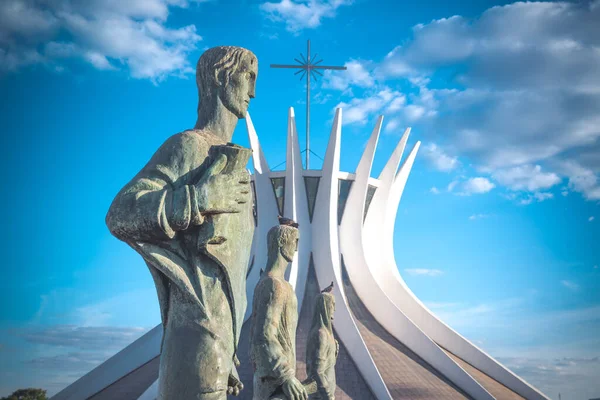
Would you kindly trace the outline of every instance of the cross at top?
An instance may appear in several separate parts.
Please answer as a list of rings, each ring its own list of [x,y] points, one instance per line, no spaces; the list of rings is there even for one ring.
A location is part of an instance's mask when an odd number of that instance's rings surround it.
[[[296,58],[294,60],[299,64],[293,65],[270,64],[271,68],[287,68],[298,69],[295,75],[302,73],[301,80],[306,74],[306,86],[307,84],[306,100],[306,169],[309,169],[310,141],[310,78],[312,77],[317,80],[316,74],[323,75],[319,70],[345,70],[348,68],[341,66],[328,66],[316,65],[323,61],[322,59],[318,61],[312,62],[317,59],[317,55],[311,58],[310,51],[310,40],[307,41],[307,54],[306,58],[300,53],[301,61]]]

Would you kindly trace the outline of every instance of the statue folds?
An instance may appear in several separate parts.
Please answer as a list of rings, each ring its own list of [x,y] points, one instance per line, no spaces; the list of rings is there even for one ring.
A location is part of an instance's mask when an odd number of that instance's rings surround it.
[[[141,255],[147,263],[156,285],[164,331],[159,372],[158,400],[198,399],[203,400],[225,400],[228,393],[237,394],[242,388],[235,369],[237,347],[246,307],[246,273],[254,227],[249,174],[245,168],[252,151],[229,143],[238,120],[245,117],[250,98],[254,98],[258,63],[254,54],[240,47],[216,47],[206,51],[198,61],[196,75],[199,95],[198,118],[194,128],[171,136],[156,152],[145,166],[115,197],[105,220],[112,234],[127,243]]]
[[[290,400],[307,400],[306,390],[296,376],[296,354],[295,341],[298,318],[297,300],[293,287],[284,279],[285,272],[295,253],[299,236],[297,225],[289,222],[289,220],[281,219],[281,224],[272,228],[268,233],[268,259],[266,269],[254,290],[253,311],[250,334],[250,356],[254,370],[254,400],[267,400],[275,396],[279,398],[283,397]]]
[[[332,323],[335,310],[335,300],[334,296],[331,292],[334,286],[330,286],[317,296],[314,311],[312,323],[307,342],[306,361],[308,378],[304,383],[305,387],[310,387],[316,384],[316,394],[311,394],[310,399],[319,400],[333,400],[336,387],[335,370],[335,366],[339,350],[339,345],[333,334],[333,327]]]

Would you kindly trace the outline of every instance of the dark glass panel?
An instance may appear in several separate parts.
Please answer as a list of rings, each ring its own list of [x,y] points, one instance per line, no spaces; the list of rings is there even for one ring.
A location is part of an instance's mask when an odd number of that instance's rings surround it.
[[[372,200],[374,195],[377,188],[375,186],[369,185],[368,184],[368,188],[366,196],[363,220],[365,219]]]
[[[285,187],[285,180],[284,176],[279,178],[271,178],[271,180],[278,207],[279,215],[282,216],[284,215],[284,209]]]
[[[307,198],[308,204],[309,216],[311,223],[313,217],[314,211],[314,207],[318,190],[320,179],[320,177],[304,177]]]
[[[342,218],[345,207],[347,200],[353,181],[351,180],[339,179],[338,184],[338,224],[341,223]]]
[[[257,206],[256,190],[254,181],[251,181],[252,194],[253,206],[253,214],[255,226],[257,226],[258,213]]]

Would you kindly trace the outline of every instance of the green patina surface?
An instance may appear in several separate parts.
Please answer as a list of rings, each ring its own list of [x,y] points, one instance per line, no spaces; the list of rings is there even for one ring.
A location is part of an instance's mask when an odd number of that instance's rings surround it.
[[[245,117],[250,98],[254,98],[258,63],[254,54],[240,47],[218,47],[207,50],[200,58],[197,67],[197,82],[199,94],[198,119],[194,128],[171,136],[156,152],[142,169],[116,196],[105,219],[110,231],[137,251],[146,261],[156,285],[164,330],[159,377],[159,400],[180,399],[225,400],[228,392],[237,393],[241,388],[235,367],[237,346],[246,308],[246,274],[254,227],[249,174],[245,168],[252,151],[229,143],[238,120]]]

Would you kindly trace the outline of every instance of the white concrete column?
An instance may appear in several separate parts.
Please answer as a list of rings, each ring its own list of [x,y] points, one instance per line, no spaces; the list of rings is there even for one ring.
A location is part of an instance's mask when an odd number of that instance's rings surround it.
[[[247,284],[246,288],[248,305],[245,316],[245,321],[249,318],[252,312],[252,305],[254,289],[259,279],[259,275],[260,269],[265,267],[267,260],[267,234],[270,228],[278,224],[278,209],[271,182],[270,177],[271,172],[263,152],[249,113],[248,113],[245,119],[247,127],[249,141],[253,153],[253,157],[255,196],[258,218],[254,234],[253,247],[254,265],[247,279]]]
[[[289,283],[294,287],[298,301],[299,313],[303,301],[312,245],[312,230],[309,215],[305,184],[303,176],[304,171],[302,164],[301,155],[296,127],[294,109],[290,108],[288,114],[288,127],[286,159],[285,183],[284,216],[292,219],[298,223],[300,235],[298,246],[298,250],[290,267],[289,279]]]
[[[382,400],[392,398],[363,340],[351,314],[343,288],[343,283],[341,273],[337,217],[338,189],[342,109],[338,108],[335,117],[322,169],[322,175],[316,200],[313,218],[313,233],[312,237],[313,257],[318,281],[321,286],[326,286],[334,282],[334,295],[336,299],[336,308],[334,322],[335,329],[358,369],[377,399]]]

